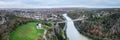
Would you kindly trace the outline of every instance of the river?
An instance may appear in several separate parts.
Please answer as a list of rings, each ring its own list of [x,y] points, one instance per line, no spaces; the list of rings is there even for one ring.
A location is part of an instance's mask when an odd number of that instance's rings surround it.
[[[66,34],[69,40],[88,40],[88,38],[79,33],[75,27],[73,22],[71,18],[66,15],[68,14],[63,14],[64,19],[65,17],[66,22],[66,26],[67,26],[66,30]]]

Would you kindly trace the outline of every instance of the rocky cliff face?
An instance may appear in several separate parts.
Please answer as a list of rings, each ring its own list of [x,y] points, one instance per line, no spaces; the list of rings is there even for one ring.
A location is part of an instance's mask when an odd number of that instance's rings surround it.
[[[76,27],[79,31],[81,33],[84,35],[85,35],[93,39],[94,40],[119,40],[120,38],[120,34],[119,36],[120,32],[119,30],[120,24],[119,22],[120,18],[120,10],[108,9],[110,10],[106,9],[99,9],[101,10],[96,10],[84,11],[80,11],[76,12],[76,11],[72,13],[72,12],[70,12],[71,14],[68,15],[73,19],[75,19],[81,17],[83,15],[87,15],[85,16],[89,18],[84,20],[78,21],[76,21],[74,22]],[[75,15],[70,15],[73,14]]]
[[[93,18],[91,22],[89,19],[87,20],[83,23],[80,24],[84,24],[79,26],[75,25],[81,29],[85,29],[86,30],[82,30],[82,31],[91,35],[93,35],[90,37],[94,37],[95,38],[94,36],[96,36],[96,38],[101,39],[102,40],[106,39],[107,40],[119,40],[119,36],[120,32],[119,29],[120,25],[118,24],[120,24],[118,20],[120,20],[120,14],[119,13],[115,13],[113,14],[107,15],[100,17],[96,18],[98,19],[94,18]],[[80,22],[75,22],[77,24]]]
[[[8,28],[7,23],[7,17],[3,15],[1,15],[0,18],[0,40],[8,40],[8,36],[9,38],[8,33],[7,31],[6,33],[7,26]]]

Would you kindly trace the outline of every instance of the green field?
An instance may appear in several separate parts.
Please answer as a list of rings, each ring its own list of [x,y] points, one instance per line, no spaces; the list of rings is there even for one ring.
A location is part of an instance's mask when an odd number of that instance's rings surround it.
[[[19,26],[16,30],[10,33],[10,38],[8,39],[13,40],[35,40],[36,39],[38,35],[43,35],[44,34],[44,30],[43,29],[37,30],[36,27],[37,25],[36,24],[38,23],[34,22],[29,22],[29,23]]]

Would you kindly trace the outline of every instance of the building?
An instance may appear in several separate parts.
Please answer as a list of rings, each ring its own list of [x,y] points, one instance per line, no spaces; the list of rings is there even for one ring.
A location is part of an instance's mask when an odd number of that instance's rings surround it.
[[[36,28],[39,29],[43,28],[41,27],[43,26],[39,23]]]

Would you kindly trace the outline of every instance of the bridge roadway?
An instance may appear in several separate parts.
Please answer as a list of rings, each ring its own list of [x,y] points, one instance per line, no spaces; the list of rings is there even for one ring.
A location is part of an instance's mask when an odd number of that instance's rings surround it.
[[[73,21],[80,21],[85,19],[87,19],[83,17],[81,18],[80,18],[72,20]],[[62,22],[57,22],[58,24],[61,23],[65,23],[67,21],[60,21]]]

